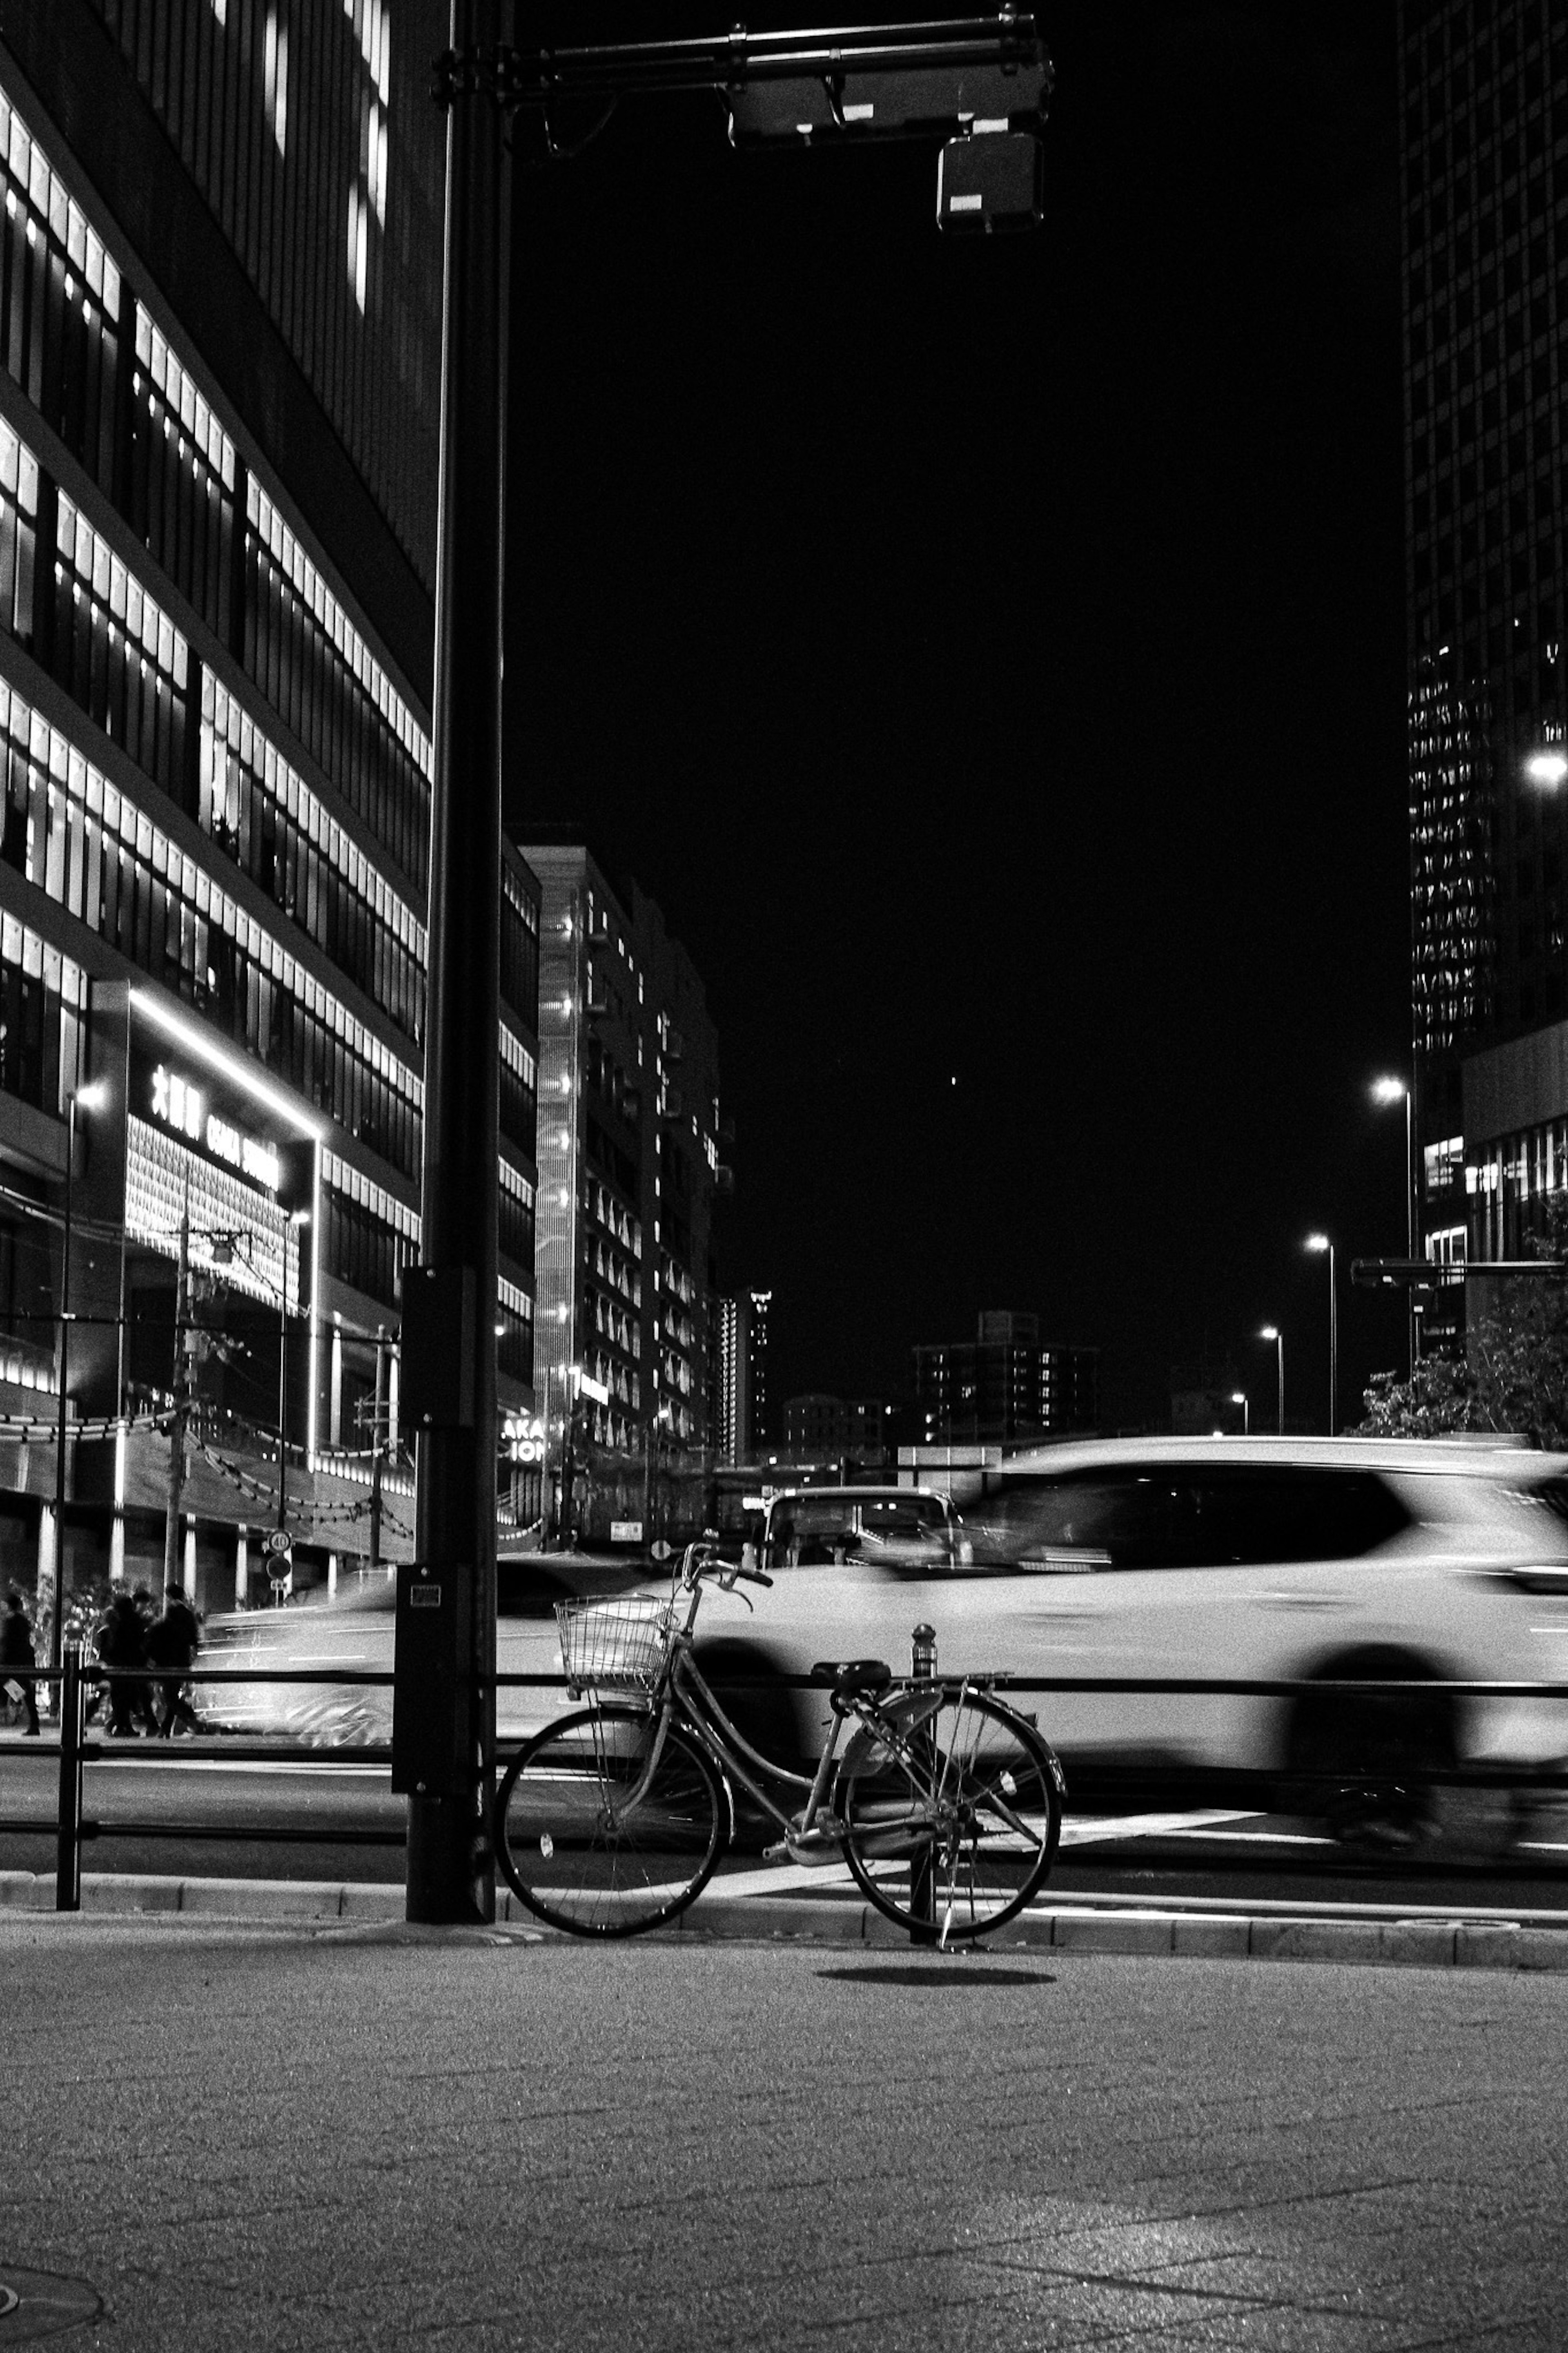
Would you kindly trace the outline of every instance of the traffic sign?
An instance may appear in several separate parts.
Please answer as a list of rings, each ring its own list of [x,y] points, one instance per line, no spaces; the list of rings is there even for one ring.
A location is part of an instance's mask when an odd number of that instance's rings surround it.
[[[292,1535],[285,1529],[274,1529],[268,1532],[264,1540],[264,1550],[270,1556],[280,1557],[286,1560],[292,1553]]]

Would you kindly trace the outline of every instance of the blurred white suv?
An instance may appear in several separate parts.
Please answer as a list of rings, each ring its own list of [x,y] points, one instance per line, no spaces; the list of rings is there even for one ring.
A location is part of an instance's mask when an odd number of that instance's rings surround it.
[[[1562,1700],[1313,1691],[1290,1698],[1183,1692],[1054,1690],[1026,1700],[1067,1764],[1201,1777],[1236,1767],[1261,1775],[1348,1839],[1403,1844],[1465,1806],[1426,1778],[1462,1765],[1497,1773],[1568,1758],[1568,1461],[1520,1450],[1464,1443],[1262,1440],[1093,1440],[1011,1457],[987,1493],[962,1501],[962,1537],[938,1567],[879,1561],[875,1547],[857,1546],[826,1562],[795,1561],[773,1547],[774,1587],[747,1616],[743,1593],[707,1595],[700,1628],[728,1675],[764,1667],[800,1672],[823,1656],[879,1654],[902,1670],[917,1621],[934,1626],[942,1672],[992,1669],[1071,1685],[1097,1679],[1296,1681],[1312,1683],[1481,1681],[1563,1683]],[[816,1715],[807,1694],[795,1697],[795,1746],[813,1746]]]

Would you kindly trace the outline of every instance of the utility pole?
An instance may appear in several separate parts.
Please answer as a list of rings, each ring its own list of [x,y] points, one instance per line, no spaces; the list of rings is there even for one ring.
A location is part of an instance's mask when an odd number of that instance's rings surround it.
[[[504,605],[505,467],[511,207],[510,152],[496,76],[512,16],[507,0],[450,0],[450,50],[437,63],[436,95],[447,112],[446,227],[422,1203],[422,1271],[430,1270],[451,1356],[462,1367],[467,1422],[437,1399],[416,1419],[416,1556],[455,1628],[455,1664],[440,1748],[455,1764],[423,1774],[407,1792],[406,1916],[413,1922],[458,1922],[494,1918],[494,1868],[487,1831],[493,1788],[496,1577],[496,1354],[502,644]],[[416,1372],[405,1347],[405,1385],[415,1391]],[[416,1638],[400,1620],[399,1652]]]
[[[393,1784],[408,1797],[406,1913],[411,1921],[458,1923],[493,1917],[495,1877],[488,1825],[493,1788],[497,1430],[495,1339],[499,1087],[501,682],[512,118],[526,112],[546,154],[558,153],[548,113],[558,99],[598,98],[603,125],[620,93],[708,89],[726,92],[734,141],[869,135],[946,137],[938,180],[938,221],[960,232],[1027,225],[1040,216],[1037,134],[1052,76],[1032,18],[1008,5],[989,19],[754,36],[731,22],[711,37],[521,49],[511,42],[511,0],[450,0],[449,48],[436,61],[433,91],[447,118],[421,1263],[403,1286],[403,1406],[417,1432],[416,1564],[398,1589]]]
[[[189,1393],[188,1319],[190,1222],[188,1187],[181,1221],[176,1282],[173,1372],[174,1409],[170,1425],[170,1446],[167,1483],[163,1580],[164,1588],[180,1581],[180,1518],[185,1472],[185,1429]]]

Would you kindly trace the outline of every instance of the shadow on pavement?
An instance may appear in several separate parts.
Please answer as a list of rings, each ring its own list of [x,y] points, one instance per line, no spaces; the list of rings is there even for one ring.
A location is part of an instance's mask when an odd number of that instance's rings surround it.
[[[826,1968],[815,1972],[820,1978],[847,1982],[934,1986],[1055,1984],[1056,1977],[1038,1969],[974,1966],[955,1956],[944,1963],[876,1965]]]

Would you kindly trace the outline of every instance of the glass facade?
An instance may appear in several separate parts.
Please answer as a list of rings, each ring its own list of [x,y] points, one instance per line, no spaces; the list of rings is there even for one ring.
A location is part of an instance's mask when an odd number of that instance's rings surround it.
[[[1543,791],[1531,773],[1531,755],[1565,736],[1562,327],[1568,298],[1568,16],[1542,0],[1407,0],[1402,12],[1401,71],[1409,645],[1409,757],[1413,905],[1413,1028],[1423,1141],[1457,1126],[1458,1050],[1557,1018],[1565,1010],[1563,865],[1568,853],[1568,793]]]
[[[396,1393],[388,1364],[403,1267],[418,1253],[431,741],[415,664],[393,649],[410,602],[381,550],[382,607],[363,600],[345,509],[308,503],[295,478],[334,480],[345,447],[416,573],[433,565],[441,136],[413,51],[399,63],[391,11],[371,0],[264,12],[198,0],[145,6],[62,0],[60,19],[26,16],[17,33],[49,67],[103,48],[89,16],[100,14],[148,100],[149,121],[121,127],[156,180],[175,141],[180,236],[200,251],[205,207],[284,338],[275,352],[262,335],[229,376],[209,364],[202,337],[235,290],[215,292],[205,322],[170,304],[130,233],[26,84],[0,85],[0,1095],[58,1123],[70,1090],[103,1066],[133,981],[186,1009],[188,1050],[274,1084],[321,1142],[310,1255],[321,1286],[300,1296],[296,1257],[278,1285],[311,1323],[309,1428],[353,1432],[355,1406]],[[501,913],[500,1366],[504,1401],[531,1404],[536,1151],[539,884],[509,850]],[[134,1114],[121,1087],[121,1139],[136,1173],[125,1238],[150,1263],[131,1268],[127,1303],[171,1297],[186,1172],[137,1096]],[[24,1206],[4,1225],[8,1268],[37,1223],[45,1264],[58,1201],[64,1134],[0,1125],[0,1184]],[[72,1349],[73,1391],[92,1373],[116,1397],[113,1340]],[[258,385],[285,421],[286,467],[269,465],[255,407]],[[205,1169],[203,1218],[237,1217],[227,1176]],[[400,102],[429,133],[423,156],[397,134]],[[193,1262],[218,1267],[209,1237],[192,1240]],[[321,405],[301,411],[299,368]]]
[[[596,1386],[580,1409],[593,1441],[625,1453],[640,1451],[653,1433],[688,1449],[708,1446],[717,1361],[716,1303],[710,1281],[710,1242],[718,1158],[718,1045],[689,958],[666,934],[658,910],[635,887],[617,892],[583,848],[524,846],[522,854],[541,880],[538,1293],[542,1376],[547,1374],[557,1415],[575,1367]]]
[[[317,399],[428,589],[433,585],[438,412],[444,145],[440,120],[426,91],[429,55],[389,0],[291,0],[287,11],[209,0],[90,0],[265,312],[297,358]]]

